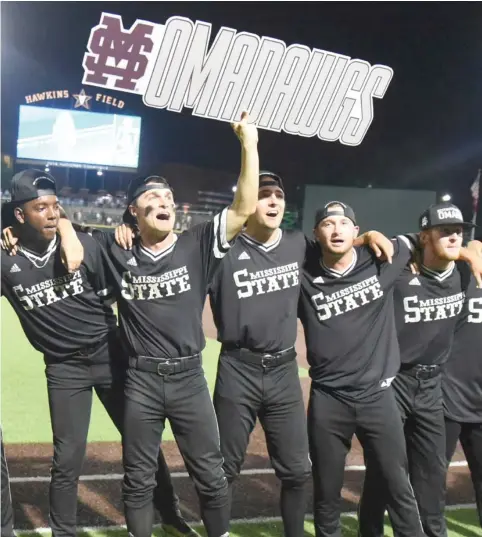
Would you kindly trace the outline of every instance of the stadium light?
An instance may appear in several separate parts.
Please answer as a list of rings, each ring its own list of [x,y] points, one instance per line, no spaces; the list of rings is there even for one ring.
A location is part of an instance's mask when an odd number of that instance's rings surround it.
[[[45,166],[45,170],[44,171],[48,173],[50,170],[49,166]]]
[[[443,202],[447,202],[451,200],[451,195],[449,194],[443,194],[441,198],[441,199]]]
[[[97,176],[102,176],[103,174],[104,173],[100,170],[97,171]]]
[[[234,194],[237,190],[237,186],[236,185],[232,187],[232,191]]]

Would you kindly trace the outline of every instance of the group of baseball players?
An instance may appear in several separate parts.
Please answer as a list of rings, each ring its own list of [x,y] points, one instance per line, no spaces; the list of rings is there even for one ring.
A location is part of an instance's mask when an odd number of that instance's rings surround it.
[[[93,389],[122,436],[124,476],[122,490],[127,530],[134,537],[151,537],[155,511],[159,512],[166,534],[176,537],[197,535],[182,516],[160,443],[167,418],[199,499],[201,515],[208,537],[229,536],[233,483],[240,472],[257,418],[264,430],[271,464],[281,483],[280,508],[286,537],[303,537],[309,479],[313,479],[315,537],[341,537],[341,497],[346,459],[354,433],[362,445],[367,469],[359,507],[360,537],[382,537],[386,508],[396,537],[446,537],[444,506],[446,470],[460,438],[472,476],[479,515],[482,524],[482,314],[482,255],[478,241],[462,248],[463,233],[469,227],[458,208],[448,203],[432,205],[420,216],[419,233],[389,239],[374,230],[359,236],[354,210],[341,201],[330,201],[316,212],[313,241],[299,232],[280,229],[286,204],[283,180],[275,173],[259,170],[257,130],[245,113],[233,128],[241,143],[241,170],[233,203],[212,219],[178,235],[174,234],[174,190],[165,178],[153,174],[130,182],[124,224],[113,232],[73,227],[59,205],[53,176],[31,168],[15,175],[11,184],[12,202],[2,208],[2,293],[12,305],[32,346],[44,354],[54,449],[51,472],[49,521],[54,537],[73,537],[76,533],[77,488],[86,449]],[[203,335],[202,311],[209,296],[221,348],[213,400],[210,396],[202,367]],[[311,383],[307,415],[304,406],[295,348],[298,317],[304,328]],[[2,537],[14,535],[8,474],[2,443]],[[118,324],[112,305],[117,304]]]

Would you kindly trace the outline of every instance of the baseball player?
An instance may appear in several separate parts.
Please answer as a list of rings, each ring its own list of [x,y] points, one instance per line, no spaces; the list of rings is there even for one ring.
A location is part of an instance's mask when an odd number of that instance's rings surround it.
[[[50,488],[50,523],[54,537],[75,536],[78,481],[85,453],[92,401],[92,393],[94,389],[117,428],[122,432],[124,399],[123,393],[126,367],[118,340],[115,314],[109,304],[110,292],[108,285],[108,261],[97,242],[87,235],[79,236],[84,256],[83,264],[76,270],[68,272],[63,265],[58,232],[60,211],[54,178],[45,172],[30,169],[19,173],[12,178],[12,202],[9,208],[10,215],[2,225],[13,222],[16,241],[10,240],[17,250],[17,255],[11,256],[1,250],[1,291],[13,307],[32,346],[44,355],[54,447]],[[196,535],[181,518],[168,469],[162,453],[158,450],[159,473],[157,479],[155,503],[162,516],[166,532],[173,536]],[[7,216],[7,209],[3,208],[2,215]],[[74,236],[69,239],[75,243],[78,239]]]
[[[400,537],[418,537],[423,535],[414,495],[408,479],[408,467],[401,420],[390,384],[399,367],[399,351],[396,338],[393,308],[393,287],[397,278],[410,259],[414,248],[411,236],[393,239],[394,255],[390,262],[380,261],[367,247],[353,247],[358,231],[354,212],[348,205],[338,202],[330,202],[316,213],[314,229],[317,244],[308,250],[302,277],[299,316],[304,327],[310,373],[312,379],[308,412],[308,430],[314,482],[314,517],[316,537],[341,537],[340,519],[341,499],[346,455],[350,449],[353,434],[357,435],[367,457],[374,460],[387,484],[389,512],[395,534]]]
[[[139,231],[131,251],[115,243],[113,233],[94,232],[93,236],[103,243],[112,261],[117,278],[117,294],[122,342],[129,354],[129,367],[126,386],[126,408],[123,445],[125,475],[123,485],[127,530],[135,537],[151,537],[153,517],[152,496],[155,485],[156,455],[167,418],[170,422],[175,438],[199,497],[203,521],[209,537],[221,537],[229,534],[228,486],[223,467],[216,417],[201,364],[201,353],[206,343],[202,328],[202,313],[209,284],[218,266],[248,218],[256,209],[259,169],[256,126],[248,124],[247,114],[243,114],[241,121],[233,126],[242,146],[242,167],[233,204],[208,222],[193,227],[178,236],[173,233],[175,216],[173,190],[165,178],[157,176],[142,177],[131,182],[128,191],[128,216],[133,217]]]
[[[306,506],[306,483],[311,473],[308,452],[305,411],[294,347],[297,331],[297,306],[299,295],[299,272],[305,256],[305,237],[300,231],[287,232],[280,229],[285,207],[284,188],[281,178],[272,172],[261,172],[257,207],[256,211],[248,220],[246,228],[222,263],[210,288],[210,300],[219,340],[222,344],[214,395],[214,404],[219,426],[224,467],[230,488],[241,469],[251,433],[258,417],[265,432],[271,462],[277,476],[281,481],[281,510],[286,537],[302,537],[304,533],[304,518]]]
[[[456,206],[447,203],[430,206],[421,216],[419,222],[423,259],[419,275],[414,275],[407,265],[395,284],[394,301],[397,334],[400,350],[401,368],[392,385],[404,426],[409,466],[410,480],[414,490],[424,531],[428,537],[447,537],[447,532],[444,515],[444,506],[446,467],[446,442],[442,394],[441,371],[449,356],[456,322],[463,306],[471,271],[466,263],[454,263],[460,256],[464,230],[473,225],[464,222],[462,214]],[[360,534],[364,537],[382,537],[386,495],[380,473],[373,461],[367,460],[367,468],[362,498],[360,504]]]
[[[0,427],[1,458],[1,516],[1,537],[15,537],[12,501],[10,487],[10,482],[8,468],[4,450],[3,433],[2,429]]]
[[[271,462],[282,485],[280,503],[285,535],[289,537],[300,537],[304,535],[304,517],[306,506],[306,483],[311,471],[308,455],[308,444],[305,412],[294,348],[297,332],[297,309],[300,286],[300,271],[305,258],[307,239],[300,231],[282,231],[280,227],[285,207],[284,187],[280,176],[264,170],[260,175],[260,185],[256,212],[247,221],[246,229],[224,259],[210,288],[210,299],[219,340],[222,344],[214,395],[214,404],[218,420],[225,470],[230,486],[239,473],[243,463],[250,435],[258,417],[264,430]],[[376,250],[378,234],[372,232],[357,239],[361,245],[366,241]],[[377,245],[383,249],[384,241]]]
[[[482,363],[480,350],[482,346],[482,288],[477,287],[475,279],[472,275],[466,294],[466,300],[456,326],[454,338],[449,359],[442,372],[442,383],[446,438],[446,459],[449,464],[456,449],[457,440],[460,440],[470,471],[475,491],[475,497],[480,523],[482,527]]]

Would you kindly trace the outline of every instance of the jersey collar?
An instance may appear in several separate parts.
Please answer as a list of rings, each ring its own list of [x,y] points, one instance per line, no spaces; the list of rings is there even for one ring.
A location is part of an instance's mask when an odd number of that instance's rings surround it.
[[[32,264],[38,268],[42,268],[46,265],[50,258],[52,254],[56,251],[58,243],[58,237],[57,234],[49,244],[46,250],[41,254],[39,254],[21,245],[19,245],[18,249]]]
[[[270,242],[266,243],[262,243],[251,237],[245,233],[240,236],[249,244],[258,248],[263,251],[268,252],[276,248],[280,244],[282,237],[283,232],[280,228],[276,238]]]
[[[167,255],[173,250],[175,245],[177,241],[177,235],[174,235],[172,244],[163,249],[158,251],[154,251],[142,245],[143,244],[139,241],[140,252],[148,257],[154,261],[158,261]]]
[[[352,249],[353,255],[352,261],[349,266],[343,271],[338,271],[334,269],[327,267],[324,263],[321,257],[320,264],[321,266],[326,272],[335,277],[340,278],[349,274],[355,267],[357,263],[358,258],[356,249],[354,248]]]
[[[430,269],[424,265],[422,265],[421,270],[422,274],[427,277],[434,279],[439,282],[443,282],[444,281],[451,276],[455,269],[455,264],[453,261],[447,270],[441,272]]]

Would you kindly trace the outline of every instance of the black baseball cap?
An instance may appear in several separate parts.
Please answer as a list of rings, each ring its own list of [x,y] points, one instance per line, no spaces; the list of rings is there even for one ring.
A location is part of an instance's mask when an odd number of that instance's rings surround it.
[[[127,202],[130,206],[140,195],[149,190],[161,188],[165,188],[173,191],[166,178],[158,175],[149,175],[136,178],[130,181],[127,191]]]
[[[280,188],[284,193],[284,187],[283,182],[280,176],[273,172],[266,170],[261,170],[259,174],[259,188],[266,186],[276,186]]]
[[[54,177],[44,171],[33,169],[27,169],[15,174],[12,179],[10,188],[12,204],[25,203],[43,196],[52,195],[56,195],[56,183]]]
[[[422,213],[419,219],[419,229],[423,231],[437,226],[448,225],[459,225],[466,229],[476,227],[476,225],[470,222],[465,222],[462,213],[458,207],[450,203],[441,203],[432,205]]]
[[[316,211],[314,227],[315,229],[321,221],[327,217],[337,215],[344,216],[350,219],[356,225],[356,221],[355,214],[352,208],[348,205],[342,202],[338,201],[331,201],[322,208]]]
[[[128,206],[132,205],[137,198],[142,194],[147,191],[155,189],[164,188],[171,190],[172,193],[173,190],[166,178],[158,175],[147,175],[145,176],[138,177],[130,181],[127,191],[127,202]],[[123,215],[123,222],[130,225],[136,225],[136,220],[127,208]]]

